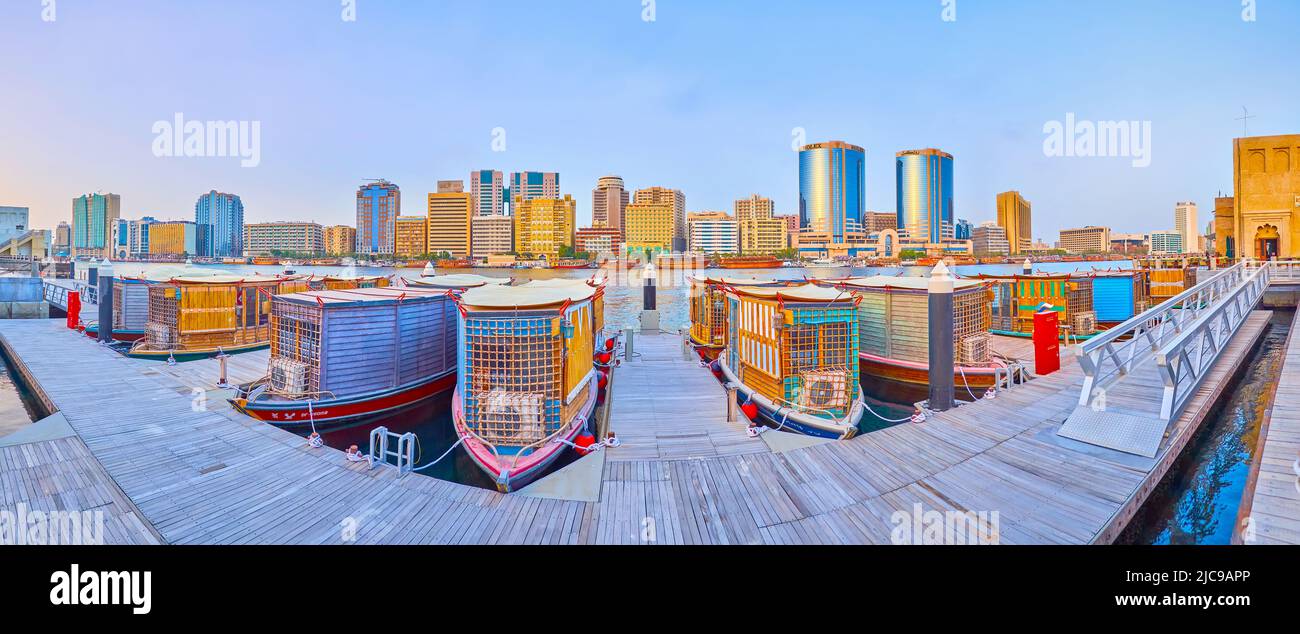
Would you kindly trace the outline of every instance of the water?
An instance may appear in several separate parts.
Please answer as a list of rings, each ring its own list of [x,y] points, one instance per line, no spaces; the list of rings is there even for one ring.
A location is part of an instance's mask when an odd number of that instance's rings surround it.
[[[661,315],[661,327],[668,331],[689,327],[689,275],[701,274],[739,278],[790,279],[870,276],[875,274],[925,276],[929,269],[925,267],[853,268],[818,268],[811,267],[749,270],[710,269],[689,271],[662,268],[657,275],[657,307]],[[417,407],[376,419],[364,420],[347,428],[321,434],[327,445],[340,450],[355,444],[364,452],[368,446],[370,430],[382,424],[394,433],[414,432],[419,440],[415,465],[425,465],[443,455],[456,441],[450,413],[450,396],[449,392]],[[605,296],[606,323],[609,330],[638,329],[642,300],[642,270],[458,269],[439,271],[443,273],[472,273],[495,277],[509,277],[520,281],[559,278],[584,279],[597,275],[608,278]],[[420,472],[441,479],[492,489],[495,485],[458,447],[439,463]],[[878,394],[868,396],[868,405],[883,418],[904,419],[913,411],[911,401]],[[1036,265],[1037,270],[1056,272],[1090,270],[1093,265],[1128,268],[1127,260],[1105,263],[1052,263]],[[957,274],[964,275],[1017,273],[1021,265],[982,265],[954,267]],[[347,273],[359,275],[400,275],[407,278],[418,278],[423,270],[418,268],[390,269],[358,266]],[[283,272],[283,266],[211,265],[203,268],[242,273],[274,274]],[[169,264],[113,263],[116,275],[133,276],[155,268],[177,266]],[[896,424],[867,413],[859,427],[865,433]],[[342,267],[294,266],[296,273],[342,274]],[[572,452],[567,452],[555,469],[575,459]]]
[[[16,373],[2,352],[0,355],[0,438],[26,426],[42,417],[40,407],[32,396],[16,379]]]
[[[1215,410],[1122,535],[1119,541],[1131,544],[1229,544],[1253,458],[1264,413],[1272,399],[1285,355],[1285,344],[1294,312],[1275,311],[1263,339],[1249,360],[1243,375],[1220,406]]]

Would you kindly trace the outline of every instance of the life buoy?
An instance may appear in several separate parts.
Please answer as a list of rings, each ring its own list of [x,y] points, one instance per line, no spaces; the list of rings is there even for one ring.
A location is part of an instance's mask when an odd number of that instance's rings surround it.
[[[596,443],[595,438],[591,433],[584,432],[575,439],[575,451],[581,456],[585,456],[593,451],[589,448]]]
[[[751,422],[757,418],[759,409],[756,403],[751,401],[741,404],[741,410]]]

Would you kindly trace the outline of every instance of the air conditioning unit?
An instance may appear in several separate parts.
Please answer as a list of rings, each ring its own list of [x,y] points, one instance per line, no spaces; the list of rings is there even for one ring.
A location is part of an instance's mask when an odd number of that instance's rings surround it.
[[[290,395],[304,395],[310,390],[308,383],[310,368],[306,363],[285,358],[273,358],[270,364],[270,377],[272,389],[277,392]]]
[[[1096,332],[1097,326],[1096,313],[1092,311],[1077,312],[1073,315],[1071,326],[1075,335],[1087,335]]]
[[[146,338],[149,343],[162,346],[170,346],[173,344],[172,337],[172,329],[168,326],[164,324],[149,321],[146,325]]]
[[[973,365],[987,363],[991,356],[991,335],[986,332],[981,332],[969,336],[961,340],[958,346],[958,362],[964,365]]]

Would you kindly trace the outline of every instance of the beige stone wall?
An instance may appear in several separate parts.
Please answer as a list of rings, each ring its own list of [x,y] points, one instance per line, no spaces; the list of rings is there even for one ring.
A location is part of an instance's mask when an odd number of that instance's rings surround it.
[[[1235,225],[1239,255],[1247,257],[1260,257],[1256,239],[1261,230],[1268,232],[1275,227],[1279,235],[1279,256],[1283,258],[1300,257],[1300,135],[1281,135],[1277,136],[1241,138],[1234,140],[1234,191]]]

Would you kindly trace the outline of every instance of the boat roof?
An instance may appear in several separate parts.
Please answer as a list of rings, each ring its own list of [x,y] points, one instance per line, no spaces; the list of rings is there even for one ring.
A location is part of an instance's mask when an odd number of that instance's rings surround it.
[[[251,275],[239,275],[228,274],[224,275],[202,276],[186,276],[174,277],[168,280],[172,283],[183,284],[205,284],[224,285],[246,283],[250,284],[282,282],[285,280],[273,276]]]
[[[325,275],[322,279],[329,281],[357,281],[381,279],[388,276],[378,275],[355,275],[351,276],[337,275]]]
[[[694,275],[690,277],[691,281],[707,284],[722,284],[730,286],[766,286],[787,285],[794,282],[790,280],[783,280],[752,278],[728,277],[724,276],[718,277],[714,277],[706,275]]]
[[[599,281],[594,277],[586,279],[558,278],[532,280],[520,286],[527,288],[574,288],[585,287],[592,288],[602,286],[606,283],[603,277]]]
[[[490,277],[474,274],[446,274],[405,280],[414,285],[448,289],[461,288],[465,289],[487,285],[508,285],[513,281],[509,278]]]
[[[869,277],[849,278],[838,280],[827,280],[826,282],[853,288],[870,289],[884,289],[893,288],[913,290],[928,290],[929,278],[925,277],[891,276],[878,275]],[[982,286],[982,282],[978,280],[968,279],[954,279],[954,289],[962,289]]]
[[[422,288],[401,288],[386,287],[378,288],[307,291],[276,296],[273,300],[332,307],[393,304],[402,301],[412,301],[435,298],[448,297],[444,289]]]
[[[521,286],[486,285],[466,290],[460,297],[461,304],[469,308],[500,309],[545,308],[562,305],[566,302],[575,302],[588,300],[597,294],[598,289],[583,282],[576,284],[577,280],[569,280],[567,284],[553,284],[554,280],[538,280]],[[548,282],[540,285],[536,282]]]
[[[810,284],[804,284],[799,286],[785,287],[735,287],[734,289],[737,294],[745,295],[754,297],[792,301],[825,302],[844,301],[851,301],[855,298],[851,292]]]
[[[191,278],[225,276],[234,275],[229,271],[214,269],[208,269],[197,267],[167,266],[147,271],[135,276],[122,276],[122,280],[130,282],[144,282],[155,283],[166,282],[176,278]]]

